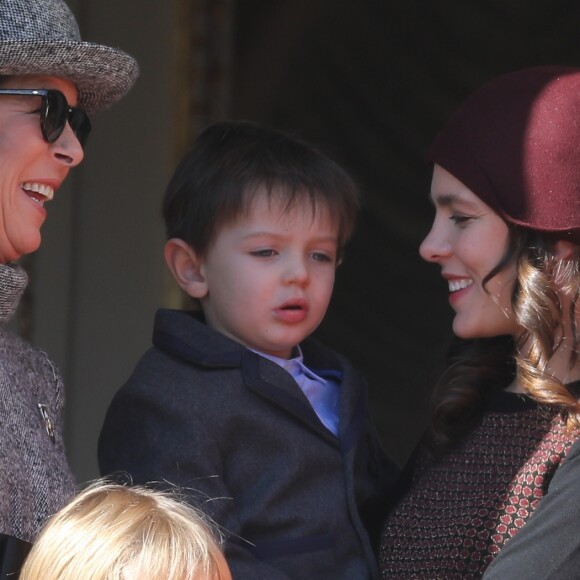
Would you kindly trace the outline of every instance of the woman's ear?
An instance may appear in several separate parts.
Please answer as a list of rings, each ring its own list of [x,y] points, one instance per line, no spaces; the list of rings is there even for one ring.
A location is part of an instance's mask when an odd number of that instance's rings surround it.
[[[557,258],[561,260],[566,260],[572,258],[574,255],[576,245],[571,242],[564,240],[559,240],[554,243],[554,253]]]
[[[165,243],[164,255],[166,263],[174,278],[183,291],[190,296],[194,298],[201,299],[207,295],[208,289],[204,274],[202,261],[197,254],[184,240],[177,238],[171,238]]]

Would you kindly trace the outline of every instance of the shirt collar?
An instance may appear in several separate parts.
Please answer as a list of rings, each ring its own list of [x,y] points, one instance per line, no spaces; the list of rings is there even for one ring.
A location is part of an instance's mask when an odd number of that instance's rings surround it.
[[[292,358],[286,359],[271,355],[252,349],[251,350],[257,354],[273,362],[288,372],[295,379],[303,374],[312,380],[325,384],[328,381],[311,370],[303,363],[303,355],[300,346],[295,346],[292,352]]]

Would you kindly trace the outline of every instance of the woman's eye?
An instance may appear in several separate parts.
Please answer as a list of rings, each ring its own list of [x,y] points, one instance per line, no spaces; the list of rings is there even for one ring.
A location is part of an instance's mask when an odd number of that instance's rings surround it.
[[[469,216],[457,215],[453,215],[448,219],[450,219],[457,225],[464,225],[469,222],[472,218]]]

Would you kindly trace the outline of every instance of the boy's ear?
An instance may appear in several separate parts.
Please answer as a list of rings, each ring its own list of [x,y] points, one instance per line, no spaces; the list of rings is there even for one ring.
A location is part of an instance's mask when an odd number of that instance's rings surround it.
[[[185,293],[194,298],[201,299],[207,295],[208,291],[207,285],[203,271],[202,262],[196,253],[185,241],[178,238],[173,238],[166,241],[164,252],[165,261],[174,278]]]

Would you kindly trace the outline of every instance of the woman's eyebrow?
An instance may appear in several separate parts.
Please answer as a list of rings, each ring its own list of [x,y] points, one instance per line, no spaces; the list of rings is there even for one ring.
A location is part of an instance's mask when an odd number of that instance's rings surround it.
[[[433,204],[442,207],[459,206],[465,209],[473,210],[477,209],[477,205],[474,203],[454,193],[448,193],[444,194],[437,194],[431,198]]]

